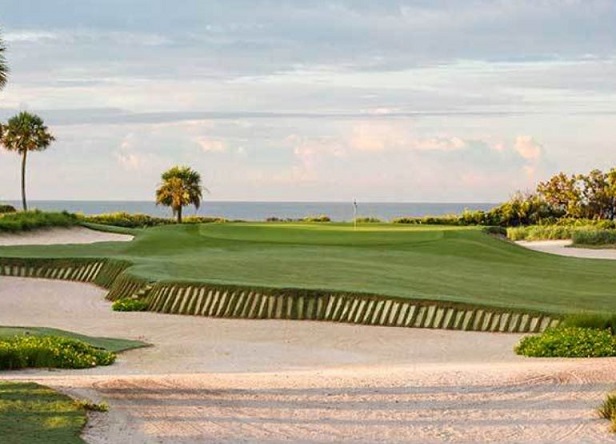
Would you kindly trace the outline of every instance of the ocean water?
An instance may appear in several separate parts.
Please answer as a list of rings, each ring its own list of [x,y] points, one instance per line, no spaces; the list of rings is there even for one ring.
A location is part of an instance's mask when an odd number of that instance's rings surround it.
[[[354,211],[352,202],[240,202],[206,201],[197,212],[192,206],[185,209],[185,215],[215,216],[230,219],[253,220],[264,220],[270,217],[287,218],[300,218],[317,215],[326,215],[335,221],[352,221]],[[495,203],[395,203],[357,202],[357,215],[364,217],[375,217],[385,221],[398,217],[409,216],[417,217],[422,216],[435,216],[460,213],[466,209],[473,210],[487,210],[495,206]],[[95,214],[117,212],[140,213],[164,217],[171,216],[171,212],[168,208],[157,206],[153,202],[147,201],[31,201],[28,206],[32,209],[36,208],[46,211],[66,211],[90,215]],[[15,200],[9,203],[19,208],[21,204]]]

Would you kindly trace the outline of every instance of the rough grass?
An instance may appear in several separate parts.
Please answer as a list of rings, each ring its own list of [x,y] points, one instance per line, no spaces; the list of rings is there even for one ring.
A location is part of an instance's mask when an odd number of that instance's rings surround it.
[[[125,351],[149,346],[149,344],[139,341],[115,338],[95,337],[88,336],[66,331],[52,328],[38,327],[20,327],[0,326],[0,340],[12,337],[18,335],[41,336],[55,336],[79,340],[94,347],[117,353]]]
[[[555,313],[616,311],[616,299],[613,294],[616,283],[616,262],[555,256],[531,251],[488,235],[478,228],[392,224],[367,224],[354,231],[352,224],[322,223],[228,223],[156,227],[139,231],[134,241],[127,243],[108,243],[87,245],[0,247],[0,257],[77,258],[107,257],[135,264],[126,272],[150,282],[164,281],[236,285],[254,288],[288,288],[337,291],[469,304]]]
[[[84,442],[79,436],[87,420],[86,411],[82,405],[65,395],[58,393],[51,389],[34,383],[0,382],[0,441],[7,443],[48,444],[71,444]]]
[[[574,231],[572,237],[573,245],[578,246],[616,246],[616,230],[612,229],[588,229],[586,230],[578,230]]]

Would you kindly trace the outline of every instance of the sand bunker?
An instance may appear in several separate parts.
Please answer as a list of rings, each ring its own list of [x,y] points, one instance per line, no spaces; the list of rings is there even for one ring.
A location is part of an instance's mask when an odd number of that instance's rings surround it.
[[[120,234],[96,231],[82,227],[74,227],[70,228],[59,228],[39,230],[17,234],[0,234],[0,246],[31,245],[73,244],[87,244],[99,242],[120,241],[131,241],[134,236]]]
[[[32,379],[71,394],[109,402],[112,411],[96,417],[84,434],[90,443],[130,443],[271,442],[536,442],[610,442],[609,424],[593,412],[607,391],[616,386],[616,359],[572,360],[527,359],[514,355],[511,350],[520,335],[380,327],[300,321],[257,320],[236,320],[139,313],[112,312],[102,290],[90,285],[69,282],[1,277],[0,282],[0,325],[27,325],[57,327],[91,335],[118,336],[148,341],[156,347],[126,352],[114,366],[76,371],[30,371],[2,373],[0,379]]]
[[[72,395],[110,403],[110,412],[92,416],[83,436],[89,443],[177,443],[294,442],[413,443],[467,442],[592,443],[616,442],[607,421],[598,418],[594,410],[606,393],[616,387],[616,359],[529,359],[514,355],[511,349],[521,336],[508,334],[379,327],[304,321],[238,320],[110,311],[110,303],[104,300],[105,291],[91,285],[69,282],[0,277],[0,325],[55,327],[90,335],[122,337],[147,341],[155,347],[125,352],[114,366],[83,370],[1,372],[0,379],[34,380]],[[112,240],[130,240],[131,237],[80,229],[46,231],[17,237],[0,237],[2,245],[100,242]],[[551,242],[547,250],[576,254],[580,252]]]
[[[601,259],[616,260],[616,249],[600,249],[578,248],[571,247],[572,241],[568,240],[551,240],[549,241],[522,241],[516,242],[518,245],[537,251],[564,256],[592,259]]]

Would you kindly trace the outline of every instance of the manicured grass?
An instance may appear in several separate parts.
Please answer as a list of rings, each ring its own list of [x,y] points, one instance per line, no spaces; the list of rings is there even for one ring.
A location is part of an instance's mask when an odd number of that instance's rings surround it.
[[[78,402],[49,388],[33,383],[0,382],[0,441],[8,443],[49,444],[67,444],[84,442],[79,436],[87,420],[85,407]]]
[[[365,293],[406,298],[456,302],[559,313],[616,311],[616,262],[561,257],[531,251],[488,235],[477,228],[380,224],[361,225],[355,232],[351,224],[262,223],[228,223],[157,227],[139,231],[134,242],[87,245],[0,247],[0,257],[44,257],[51,258],[106,257],[128,260],[135,265],[127,271],[133,275],[152,281],[202,282],[260,287],[320,289]]]
[[[148,346],[148,344],[138,341],[124,339],[92,337],[53,328],[33,327],[4,327],[0,326],[0,340],[12,337],[16,335],[55,336],[79,340],[94,347],[99,348],[116,353],[124,351]]]

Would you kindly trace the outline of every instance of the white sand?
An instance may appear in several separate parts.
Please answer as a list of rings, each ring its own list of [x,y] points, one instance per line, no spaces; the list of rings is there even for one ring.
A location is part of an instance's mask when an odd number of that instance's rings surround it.
[[[319,322],[234,320],[140,313],[112,313],[102,290],[90,285],[69,282],[0,277],[0,325],[49,326],[91,335],[123,337],[148,341],[156,347],[125,352],[113,366],[85,370],[1,372],[0,379],[35,380],[76,396],[110,403],[110,413],[94,415],[83,436],[90,443],[187,443],[284,442],[423,443],[452,442],[547,443],[616,442],[607,421],[598,418],[594,411],[607,391],[616,388],[616,359],[545,360],[520,358],[512,353],[512,346],[520,339],[519,335],[360,326]]]
[[[134,236],[120,234],[96,231],[82,227],[74,227],[70,228],[58,228],[37,230],[20,234],[0,234],[0,246],[31,245],[73,244],[87,244],[99,242],[120,241],[131,241]]]
[[[56,327],[92,335],[104,335],[146,340],[156,347],[126,352],[114,366],[74,371],[47,371],[33,370],[3,373],[0,378],[36,380],[71,394],[109,402],[111,413],[95,416],[84,436],[90,443],[297,442],[557,442],[616,442],[608,432],[609,424],[595,415],[594,410],[606,392],[616,387],[616,359],[549,360],[520,358],[510,351],[520,335],[377,327],[314,322],[231,320],[143,313],[112,313],[101,289],[86,284],[18,278],[0,278],[0,325],[23,325]]]
[[[552,240],[547,241],[523,241],[515,242],[519,245],[536,251],[564,256],[593,259],[603,259],[616,260],[616,249],[595,249],[571,247],[572,241],[568,240]]]

